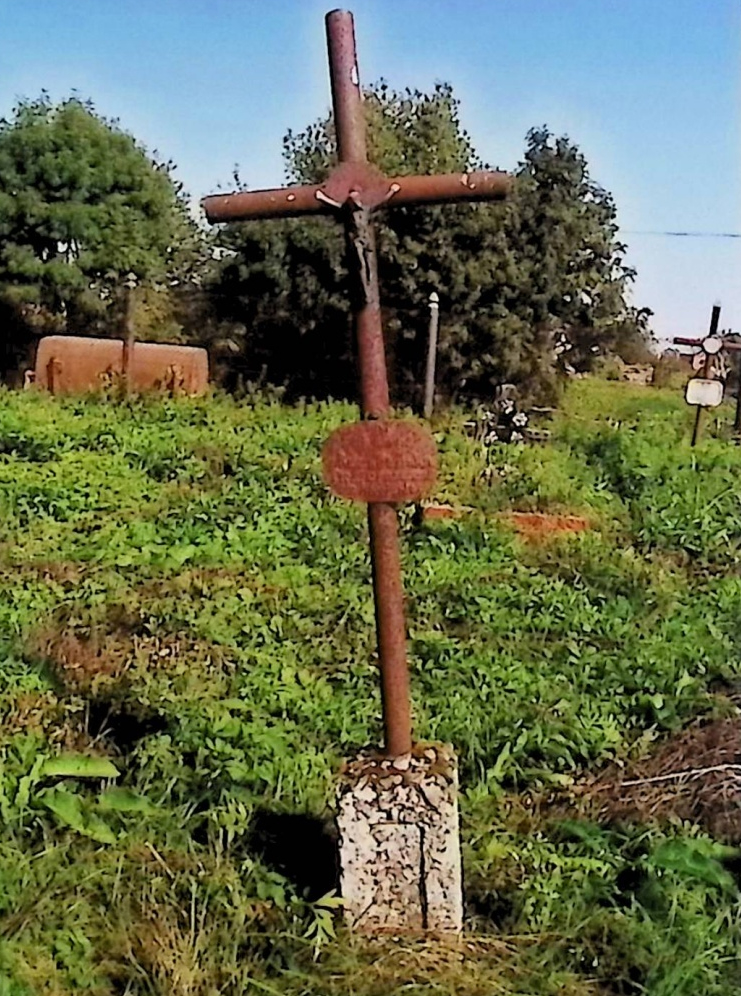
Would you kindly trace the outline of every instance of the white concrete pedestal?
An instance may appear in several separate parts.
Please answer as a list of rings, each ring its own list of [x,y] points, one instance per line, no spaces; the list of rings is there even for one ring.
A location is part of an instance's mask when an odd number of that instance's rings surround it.
[[[347,923],[359,931],[432,931],[442,933],[460,932],[462,925],[462,890],[457,795],[457,761],[450,747],[437,744],[416,745],[412,753],[392,762],[376,752],[366,751],[344,765],[338,790],[338,825],[340,837],[341,891]]]

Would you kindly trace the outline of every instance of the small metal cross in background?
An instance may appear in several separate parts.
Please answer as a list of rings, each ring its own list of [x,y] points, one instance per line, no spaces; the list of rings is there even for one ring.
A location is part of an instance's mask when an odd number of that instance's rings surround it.
[[[415,424],[389,421],[390,405],[380,306],[375,237],[370,213],[383,206],[503,199],[513,183],[509,174],[493,171],[388,178],[367,161],[365,116],[357,63],[352,13],[336,9],[325,16],[338,162],[324,183],[206,197],[202,204],[211,223],[252,219],[290,217],[312,214],[332,214],[343,222],[347,240],[360,374],[363,423],[338,430],[324,450],[325,475],[337,493],[367,501],[386,751],[391,758],[410,752],[412,744],[411,716],[396,502],[417,499],[434,481],[436,460],[433,439]]]
[[[721,308],[719,304],[715,304],[712,309],[710,325],[708,335],[703,338],[697,338],[678,336],[673,339],[674,344],[700,347],[700,352],[694,355],[698,358],[702,358],[702,377],[706,379],[710,378],[713,370],[713,358],[722,351],[741,352],[741,343],[719,334],[718,329]],[[738,371],[736,411],[734,422],[734,432],[741,433],[741,362]],[[699,435],[702,408],[699,404],[697,408],[691,441],[692,448],[696,445]]]

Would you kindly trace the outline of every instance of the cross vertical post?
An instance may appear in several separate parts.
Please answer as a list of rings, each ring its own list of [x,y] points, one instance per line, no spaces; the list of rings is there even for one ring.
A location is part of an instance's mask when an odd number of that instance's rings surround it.
[[[411,713],[406,646],[406,638],[397,515],[394,506],[384,503],[369,503],[368,514],[373,584],[386,752],[393,757],[409,753],[412,746]],[[380,305],[375,236],[368,209],[351,190],[346,210],[351,214],[346,229],[350,254],[357,265],[352,269],[355,287],[351,290],[356,300],[355,324],[359,358],[363,416],[370,419],[388,418],[390,404]],[[360,87],[352,14],[339,10],[328,13],[326,21],[332,95],[339,162],[367,164],[365,118]]]
[[[715,337],[718,328],[720,313],[720,305],[714,305],[712,310],[711,319],[708,337]],[[691,440],[691,447],[695,446],[699,437],[702,408],[697,406],[696,413]],[[703,378],[709,378],[712,366],[712,355],[706,354],[705,362],[703,372]]]

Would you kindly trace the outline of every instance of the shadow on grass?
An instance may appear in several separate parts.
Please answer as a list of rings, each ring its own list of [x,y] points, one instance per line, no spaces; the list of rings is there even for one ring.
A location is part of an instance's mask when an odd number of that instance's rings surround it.
[[[307,900],[314,901],[332,890],[339,890],[338,836],[333,821],[298,813],[280,813],[260,808],[255,814],[249,842],[250,850],[261,858],[266,865],[286,877]]]

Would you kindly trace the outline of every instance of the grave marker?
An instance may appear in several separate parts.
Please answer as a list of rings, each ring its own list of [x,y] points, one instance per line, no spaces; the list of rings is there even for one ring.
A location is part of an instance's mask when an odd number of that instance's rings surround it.
[[[359,81],[352,13],[336,10],[325,16],[338,162],[324,183],[206,197],[202,203],[209,222],[330,214],[343,224],[346,238],[360,372],[363,423],[339,429],[326,444],[323,459],[327,484],[341,496],[367,502],[384,727],[384,751],[364,753],[345,767],[340,790],[340,857],[347,918],[360,929],[376,929],[386,923],[395,928],[459,930],[462,916],[456,794],[457,778],[455,756],[441,747],[413,748],[396,502],[419,500],[435,481],[435,446],[429,431],[415,424],[389,421],[390,406],[380,306],[373,212],[385,206],[502,199],[511,187],[511,176],[497,171],[388,178],[368,162],[362,92]]]
[[[241,220],[300,216],[315,213],[331,214],[344,224],[351,267],[360,373],[363,417],[369,420],[385,420],[391,415],[381,319],[374,232],[370,213],[383,206],[502,199],[512,183],[508,174],[495,171],[387,178],[367,160],[364,112],[356,58],[353,18],[349,11],[330,11],[326,19],[331,84],[339,163],[323,184],[209,196],[202,201],[207,219],[212,223]],[[389,502],[374,501],[369,504],[369,521],[378,632],[386,751],[390,757],[408,754],[412,746],[402,589],[399,568],[397,517]],[[379,434],[379,462],[384,442]]]
[[[712,379],[714,357],[724,350],[731,351],[741,351],[741,344],[718,334],[718,327],[721,307],[716,303],[712,310],[709,333],[705,338],[674,337],[673,342],[679,345],[688,345],[699,347],[699,352],[692,357],[692,368],[701,373],[701,377],[691,378],[686,387],[686,402],[697,407],[691,442],[691,446],[695,447],[699,433],[702,408],[719,406],[723,398],[723,387],[720,382]],[[735,432],[741,432],[741,366],[740,364],[736,412],[734,427]]]

